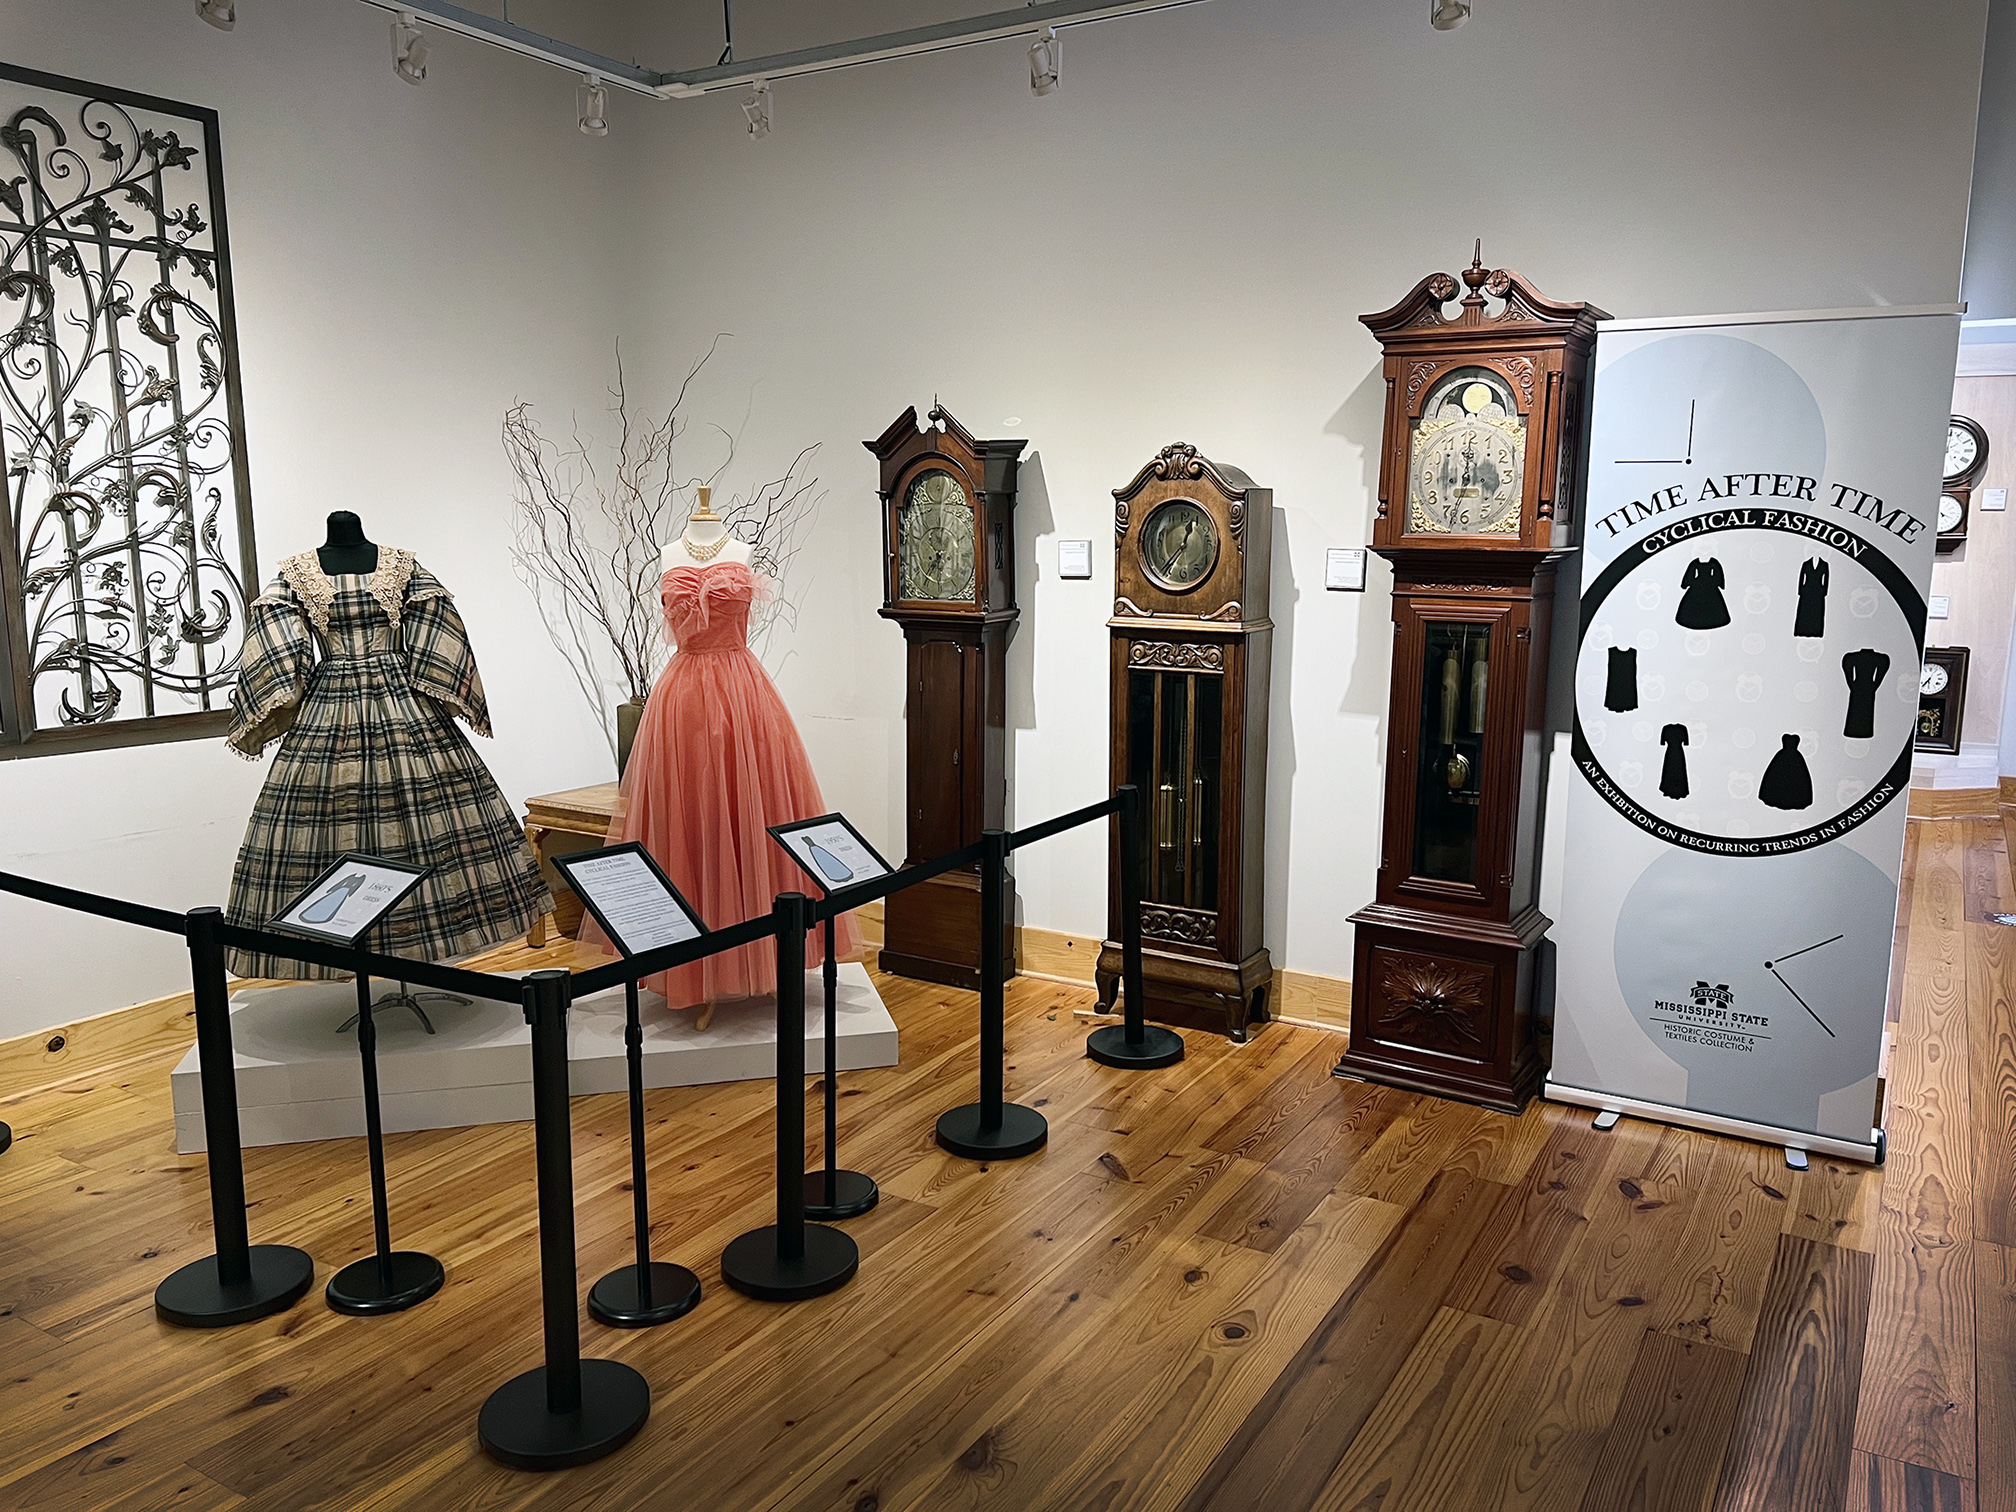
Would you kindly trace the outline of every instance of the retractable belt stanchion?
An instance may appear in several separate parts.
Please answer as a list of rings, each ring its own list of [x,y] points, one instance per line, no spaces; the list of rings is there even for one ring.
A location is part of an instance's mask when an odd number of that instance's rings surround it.
[[[304,1250],[287,1246],[249,1244],[233,1050],[223,948],[214,933],[222,911],[210,906],[187,913],[185,931],[190,954],[215,1253],[178,1269],[162,1281],[155,1292],[156,1313],[164,1322],[187,1327],[218,1327],[247,1322],[285,1310],[305,1294],[313,1281],[313,1260]]]
[[[334,1311],[357,1316],[374,1316],[403,1311],[434,1295],[445,1282],[441,1261],[423,1252],[393,1250],[391,1243],[371,978],[361,970],[356,974],[357,1004],[356,1028],[361,1062],[374,1225],[375,1253],[340,1269],[325,1288],[326,1303]]]
[[[650,1388],[639,1372],[617,1361],[581,1359],[576,1291],[576,1264],[566,1023],[571,994],[569,973],[551,969],[532,973],[523,984],[525,1014],[531,1025],[534,1115],[546,1364],[517,1376],[495,1390],[480,1411],[478,1429],[483,1449],[505,1464],[528,1469],[555,1469],[587,1463],[622,1447],[642,1426],[650,1413]]]
[[[1144,977],[1142,968],[1140,918],[1145,849],[1142,793],[1136,785],[1124,785],[1116,791],[1120,802],[1119,876],[1124,1024],[1096,1028],[1087,1039],[1087,1055],[1096,1062],[1118,1068],[1153,1069],[1183,1060],[1185,1043],[1174,1031],[1146,1023]]]
[[[824,1059],[824,1169],[804,1175],[804,1200],[806,1217],[822,1221],[845,1220],[871,1210],[879,1200],[879,1189],[873,1179],[860,1172],[838,1168],[837,1101],[837,968],[834,919],[830,916],[823,921]]]
[[[980,962],[980,1101],[948,1111],[937,1120],[936,1141],[950,1153],[975,1160],[1010,1159],[1032,1154],[1047,1142],[1048,1122],[1036,1109],[1004,1101],[1005,1029],[1004,918],[1008,837],[1005,832],[990,829],[982,834]]]
[[[804,939],[811,922],[810,900],[800,893],[786,892],[775,899],[777,1031],[776,1056],[777,1222],[742,1234],[727,1245],[721,1260],[724,1281],[746,1295],[767,1300],[800,1300],[831,1292],[850,1280],[858,1269],[858,1248],[850,1236],[826,1225],[805,1222],[804,1053]]]
[[[669,1322],[689,1312],[701,1299],[700,1279],[687,1267],[651,1260],[645,1126],[642,1039],[638,981],[626,982],[626,1053],[628,1063],[635,1261],[602,1277],[591,1290],[587,1305],[592,1316],[610,1326],[640,1328]]]
[[[4,1122],[0,1122],[0,1153],[4,1153],[11,1145],[14,1137],[10,1126]]]

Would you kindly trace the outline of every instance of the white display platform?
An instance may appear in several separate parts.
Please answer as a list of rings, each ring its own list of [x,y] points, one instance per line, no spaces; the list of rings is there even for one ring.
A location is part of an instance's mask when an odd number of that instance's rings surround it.
[[[335,1032],[356,1008],[352,982],[307,982],[233,993],[231,1009],[242,1142],[246,1147],[360,1136],[364,1133],[361,1069],[354,1032]],[[410,1011],[392,1007],[376,1014],[382,1115],[388,1132],[529,1120],[532,1115],[528,1026],[516,1004],[473,1001],[466,1006],[435,1000],[425,1005],[438,1033],[428,1036]],[[664,1087],[771,1078],[775,1068],[775,1005],[769,997],[722,1003],[705,1034],[695,1030],[693,1011],[670,1012],[655,993],[642,1000],[645,1084]],[[575,1095],[625,1090],[624,993],[619,988],[574,1003],[569,1015],[570,1087]],[[838,1066],[849,1071],[898,1063],[897,1029],[862,964],[841,963],[837,991]],[[178,1152],[205,1150],[197,1053],[193,1045],[171,1075]],[[823,978],[808,971],[805,1062],[809,1074],[824,1068]],[[382,997],[391,984],[374,984]]]

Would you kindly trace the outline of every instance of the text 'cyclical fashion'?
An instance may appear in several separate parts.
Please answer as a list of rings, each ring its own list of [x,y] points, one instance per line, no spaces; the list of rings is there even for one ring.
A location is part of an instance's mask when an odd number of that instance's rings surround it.
[[[434,868],[418,889],[371,934],[372,948],[408,957],[448,961],[514,939],[554,905],[512,811],[454,719],[459,715],[480,735],[491,734],[484,691],[460,616],[447,589],[404,551],[386,546],[371,574],[326,575],[313,551],[290,557],[251,609],[229,746],[251,760],[276,738],[282,744],[254,808],[234,873],[228,916],[242,924],[264,926],[345,852],[354,852]],[[231,951],[229,968],[239,976],[324,979],[344,973],[279,957]]]
[[[740,562],[722,561],[703,567],[674,567],[661,578],[661,597],[668,633],[678,649],[651,691],[622,783],[620,808],[609,832],[609,844],[639,840],[712,928],[724,927],[770,911],[777,892],[805,889],[808,880],[771,839],[766,827],[826,812],[808,756],[782,699],[747,643],[750,612],[771,583]],[[765,940],[645,980],[675,1008],[769,993],[775,986],[774,946]],[[851,916],[836,920],[837,953],[849,954],[859,943]],[[823,962],[822,930],[807,941],[807,966]],[[603,942],[590,920],[583,937]]]

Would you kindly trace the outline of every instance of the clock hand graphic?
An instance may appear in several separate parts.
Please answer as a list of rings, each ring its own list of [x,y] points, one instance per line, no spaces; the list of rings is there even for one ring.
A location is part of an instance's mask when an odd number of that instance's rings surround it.
[[[1832,1037],[1837,1037],[1832,1029],[1778,971],[1776,966],[1794,957],[1824,947],[1845,937],[1838,933],[1828,939],[1786,954],[1775,961],[1768,960],[1763,963],[1766,970],[1781,983],[1807,1013]]]

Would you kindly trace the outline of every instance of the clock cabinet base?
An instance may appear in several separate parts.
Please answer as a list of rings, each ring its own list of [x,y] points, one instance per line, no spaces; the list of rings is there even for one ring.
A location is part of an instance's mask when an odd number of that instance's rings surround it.
[[[1273,971],[1269,951],[1264,947],[1239,963],[1160,951],[1144,944],[1142,957],[1147,1019],[1220,1031],[1236,1042],[1246,1041],[1248,1025],[1266,1022]],[[1124,956],[1118,941],[1105,940],[1095,967],[1099,1011],[1110,1012],[1118,999]]]
[[[1509,925],[1463,921],[1376,903],[1351,917],[1356,927],[1350,1041],[1335,1073],[1517,1113],[1536,1091],[1543,1071],[1533,1034],[1531,1010],[1535,950],[1550,921],[1534,910]]]
[[[950,872],[890,895],[885,904],[883,947],[878,956],[878,967],[886,973],[976,991],[980,985],[980,881],[977,873]],[[1003,890],[1004,977],[1017,975],[1013,940],[1014,892],[1012,884]]]

